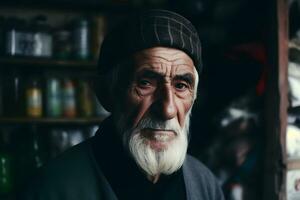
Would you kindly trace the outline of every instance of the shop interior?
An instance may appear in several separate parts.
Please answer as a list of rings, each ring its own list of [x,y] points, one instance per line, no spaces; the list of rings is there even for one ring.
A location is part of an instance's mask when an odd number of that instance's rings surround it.
[[[300,12],[300,1],[268,0],[263,1],[255,0],[99,0],[9,0],[2,0],[0,6],[0,199],[13,200],[17,189],[41,167],[69,148],[93,136],[101,123],[110,114],[100,104],[91,86],[96,70],[98,57],[102,41],[106,33],[125,18],[139,11],[151,8],[164,8],[180,13],[193,23],[200,35],[204,69],[201,75],[198,90],[198,97],[193,108],[188,152],[206,164],[213,172],[220,182],[227,200],[237,200],[284,199],[291,200],[300,199],[300,165],[297,161],[300,156],[300,147],[296,141],[300,141],[299,117],[300,85],[300,62],[298,58],[300,42],[299,22]],[[299,188],[295,187],[298,179]]]

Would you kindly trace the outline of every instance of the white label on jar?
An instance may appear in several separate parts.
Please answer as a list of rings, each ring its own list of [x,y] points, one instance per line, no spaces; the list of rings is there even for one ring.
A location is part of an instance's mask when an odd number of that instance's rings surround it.
[[[51,57],[52,55],[52,37],[50,34],[44,33],[38,33],[34,34],[34,41],[33,56],[42,57]]]
[[[7,32],[6,51],[7,54],[9,55],[13,55],[32,56],[33,54],[33,35],[30,33],[23,32],[19,32],[14,30]]]

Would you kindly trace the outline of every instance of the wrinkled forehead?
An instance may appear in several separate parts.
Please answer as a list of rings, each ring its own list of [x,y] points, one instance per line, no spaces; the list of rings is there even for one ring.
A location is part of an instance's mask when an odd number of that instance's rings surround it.
[[[193,60],[184,52],[180,50],[172,48],[164,47],[154,47],[152,48],[146,49],[138,52],[134,54],[133,59],[134,63],[136,67],[141,68],[146,67],[155,69],[158,68],[163,68],[167,67],[171,70],[182,70],[193,71],[197,68],[195,68]]]

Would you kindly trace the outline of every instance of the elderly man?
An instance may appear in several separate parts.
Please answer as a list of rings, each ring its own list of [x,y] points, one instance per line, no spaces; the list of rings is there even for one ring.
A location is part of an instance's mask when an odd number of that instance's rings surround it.
[[[173,12],[162,10],[150,10],[122,24],[108,34],[103,43],[99,59],[98,68],[99,75],[96,81],[96,92],[104,107],[111,111],[112,115],[102,123],[96,136],[69,150],[41,170],[40,174],[33,184],[20,199],[57,200],[114,200],[121,199],[136,200],[154,199],[169,200],[223,200],[223,194],[216,180],[212,174],[203,164],[186,154],[188,145],[190,113],[197,94],[198,75],[201,71],[200,43],[196,30],[188,20]]]

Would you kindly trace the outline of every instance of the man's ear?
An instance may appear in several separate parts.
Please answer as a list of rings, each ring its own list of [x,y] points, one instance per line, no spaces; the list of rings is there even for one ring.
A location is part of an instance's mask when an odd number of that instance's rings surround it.
[[[105,81],[100,81],[99,78],[95,77],[94,77],[91,82],[91,87],[95,93],[100,103],[106,110],[110,112],[112,111],[113,103],[113,98],[111,92],[108,88],[110,87],[103,82]]]

